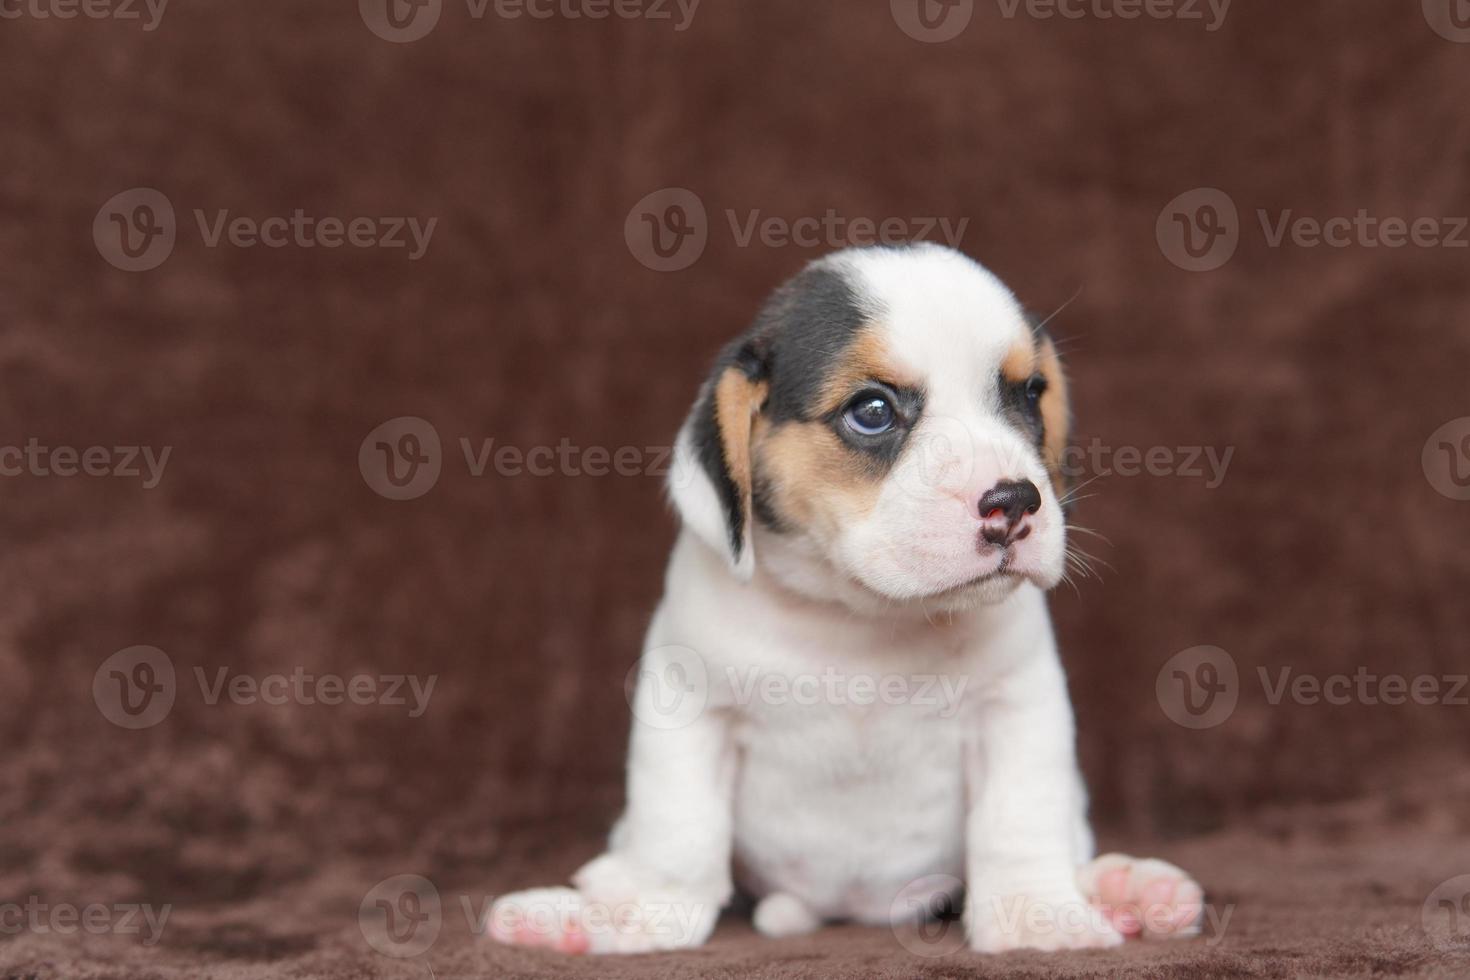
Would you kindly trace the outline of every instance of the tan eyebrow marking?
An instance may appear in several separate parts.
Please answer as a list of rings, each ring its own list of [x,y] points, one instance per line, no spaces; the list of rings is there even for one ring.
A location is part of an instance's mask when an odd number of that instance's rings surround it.
[[[1001,372],[1006,381],[1017,383],[1025,382],[1036,373],[1038,365],[1038,352],[1036,347],[1035,338],[1029,336],[1023,341],[1019,341],[1011,347],[1002,363]]]
[[[918,380],[902,369],[891,353],[876,324],[869,324],[863,327],[824,380],[820,390],[818,415],[839,410],[858,388],[869,381],[880,380],[896,388],[920,387]]]

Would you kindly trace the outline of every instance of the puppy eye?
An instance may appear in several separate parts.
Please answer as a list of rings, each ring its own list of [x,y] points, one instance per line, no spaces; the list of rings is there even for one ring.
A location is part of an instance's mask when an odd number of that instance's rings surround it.
[[[896,413],[892,404],[885,396],[874,393],[867,393],[860,396],[849,406],[844,415],[844,419],[849,428],[862,435],[878,435],[892,428],[896,419]]]
[[[1029,405],[1036,405],[1049,386],[1047,380],[1043,375],[1033,375],[1026,383],[1024,393]]]

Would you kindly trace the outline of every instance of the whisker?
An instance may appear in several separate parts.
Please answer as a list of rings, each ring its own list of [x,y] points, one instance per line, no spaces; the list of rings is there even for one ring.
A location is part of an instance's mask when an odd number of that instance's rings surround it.
[[[1079,525],[1071,524],[1065,524],[1064,527],[1069,532],[1076,532],[1089,535],[1098,539],[1110,546],[1113,544],[1109,538],[1097,530]]]
[[[1064,302],[1049,316],[1044,319],[1034,328],[1034,332],[1040,332],[1054,319],[1076,300],[1081,294],[1083,287],[1079,286],[1073,296]]]

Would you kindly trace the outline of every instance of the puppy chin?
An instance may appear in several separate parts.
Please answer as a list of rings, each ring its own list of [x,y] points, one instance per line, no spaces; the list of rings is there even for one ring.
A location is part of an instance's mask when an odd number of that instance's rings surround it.
[[[905,575],[870,576],[859,573],[856,577],[859,585],[890,603],[920,607],[927,610],[957,611],[1004,602],[1025,582],[1047,592],[1060,583],[1064,560],[1060,550],[1042,547],[1027,547],[1002,556],[996,553],[988,566],[976,569],[966,577],[956,580],[951,566],[935,567],[933,575],[921,575],[911,578]]]
[[[985,578],[939,594],[926,600],[924,604],[946,611],[961,611],[981,606],[998,604],[1009,598],[1026,579],[1026,577],[1008,572],[994,574]]]

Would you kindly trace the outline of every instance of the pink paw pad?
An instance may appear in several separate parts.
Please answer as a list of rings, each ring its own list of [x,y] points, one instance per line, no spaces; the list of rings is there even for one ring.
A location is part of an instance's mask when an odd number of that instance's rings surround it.
[[[1181,869],[1158,859],[1138,859],[1118,854],[1109,854],[1097,859],[1079,871],[1079,885],[1092,903],[1100,909],[1120,932],[1129,937],[1156,938],[1179,938],[1198,934],[1203,913],[1203,892],[1200,886]]]
[[[539,889],[508,896],[496,902],[487,917],[486,932],[491,939],[504,944],[551,949],[568,954],[583,954],[590,951],[591,941],[580,920],[582,898],[572,889]]]

